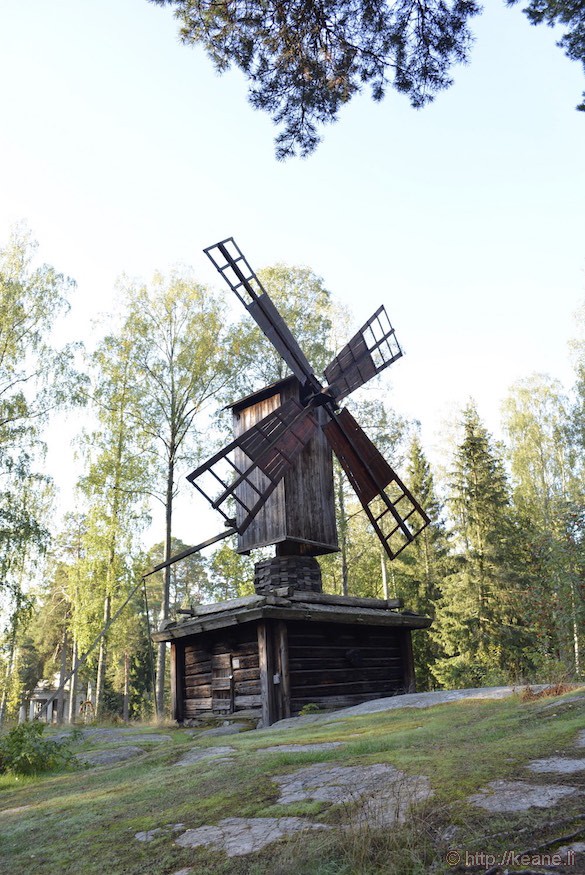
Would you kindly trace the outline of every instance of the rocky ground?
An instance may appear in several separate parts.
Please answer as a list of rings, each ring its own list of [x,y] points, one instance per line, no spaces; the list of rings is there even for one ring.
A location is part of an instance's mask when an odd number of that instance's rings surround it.
[[[385,763],[362,766],[346,766],[331,761],[303,767],[274,778],[279,790],[278,805],[313,801],[353,807],[353,823],[344,825],[345,830],[366,822],[377,827],[390,827],[407,819],[410,807],[431,797],[433,792],[427,775],[409,775]],[[585,728],[574,742],[584,754],[575,756],[562,751],[551,752],[551,756],[528,762],[525,769],[529,780],[493,780],[469,797],[468,802],[489,813],[503,815],[539,809],[562,812],[564,801],[585,795],[581,786],[571,782],[571,777],[585,777]],[[165,835],[182,848],[207,847],[215,851],[223,851],[229,857],[239,857],[254,853],[289,834],[332,829],[330,825],[294,816],[277,817],[231,817],[193,829],[187,829],[180,823],[135,832],[134,840],[146,844]],[[476,698],[503,698],[515,692],[511,687],[423,693],[378,700],[337,712],[287,719],[271,727],[271,731],[287,730],[301,725],[333,723],[348,717],[403,708],[428,708],[438,704]],[[98,766],[119,762],[144,753],[148,746],[170,741],[171,736],[158,733],[136,735],[129,729],[87,729],[82,731],[95,742],[108,742],[110,746],[78,755],[87,765]],[[216,767],[231,763],[240,754],[233,746],[220,745],[203,748],[195,746],[175,762],[177,767],[188,768],[210,759]],[[574,839],[550,852],[558,862],[557,868],[548,866],[544,871],[585,872],[585,841]],[[344,747],[343,741],[310,744],[274,744],[257,749],[256,753],[303,753],[335,750]],[[194,733],[194,738],[235,735],[250,726],[233,722]],[[547,849],[533,852],[531,858],[538,862]],[[184,867],[173,875],[186,875],[196,870]],[[453,871],[461,864],[453,853]],[[532,687],[537,694],[545,687]]]

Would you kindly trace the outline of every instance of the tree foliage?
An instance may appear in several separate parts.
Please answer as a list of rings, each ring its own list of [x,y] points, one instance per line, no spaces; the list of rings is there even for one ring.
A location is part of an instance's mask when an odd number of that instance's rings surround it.
[[[448,686],[472,686],[504,678],[510,651],[515,648],[516,605],[512,597],[509,545],[513,538],[510,510],[510,490],[500,450],[481,421],[474,403],[470,403],[463,412],[461,421],[462,437],[455,451],[449,479],[449,510],[451,515],[454,546],[454,571],[443,580],[437,607],[435,635],[445,654],[431,669],[438,681]]]
[[[530,532],[531,553],[530,564],[535,577],[534,597],[528,607],[535,635],[540,644],[541,662],[572,664],[576,674],[580,673],[583,642],[582,630],[585,617],[585,589],[583,575],[585,564],[585,493],[579,449],[572,426],[570,405],[559,383],[544,375],[536,374],[514,385],[504,404],[504,425],[508,438],[510,459],[515,488],[514,493],[515,506],[525,531]]]
[[[223,300],[195,281],[188,272],[173,271],[167,278],[157,273],[151,284],[125,283],[125,320],[122,332],[128,339],[134,369],[140,376],[140,394],[135,396],[131,417],[134,427],[144,438],[143,470],[148,465],[148,492],[164,509],[165,562],[171,557],[172,522],[174,502],[177,496],[179,466],[199,455],[201,451],[195,421],[209,401],[220,398],[234,374],[234,360],[231,354]],[[160,714],[163,710],[166,645],[159,644],[157,665],[157,701]],[[161,621],[169,617],[171,571],[165,569],[161,608]]]
[[[49,542],[49,518],[53,495],[50,479],[39,470],[43,454],[42,429],[53,411],[81,401],[80,389],[84,381],[74,367],[76,344],[57,348],[52,343],[52,332],[59,317],[66,314],[69,308],[67,297],[75,284],[48,264],[36,265],[37,246],[26,227],[18,226],[12,232],[7,245],[0,249],[0,613],[6,614],[6,621],[0,621],[0,655],[4,650],[5,656],[0,672],[3,677],[0,698],[0,721],[12,695],[14,706],[18,706],[23,652],[19,644],[19,636],[29,620],[33,605],[26,586]]]
[[[343,105],[367,85],[375,102],[382,99],[389,85],[407,96],[415,109],[424,106],[439,92],[452,84],[451,67],[467,60],[473,39],[468,22],[482,10],[476,0],[426,0],[416,3],[405,0],[288,0],[150,0],[158,5],[172,5],[181,24],[181,38],[185,44],[203,46],[218,71],[223,72],[232,65],[239,67],[249,80],[249,99],[254,107],[268,112],[282,129],[275,141],[279,159],[298,153],[306,157],[319,144],[319,125],[334,121]],[[525,11],[531,23],[563,24],[569,29],[559,42],[571,59],[585,61],[585,17],[582,4],[571,0],[531,0]],[[508,6],[519,1],[508,0]]]

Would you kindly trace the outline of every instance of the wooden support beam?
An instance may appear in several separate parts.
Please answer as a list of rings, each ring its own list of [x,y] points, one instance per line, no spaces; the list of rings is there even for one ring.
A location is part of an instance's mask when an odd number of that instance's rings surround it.
[[[171,676],[170,680],[171,686],[171,696],[172,718],[178,722],[182,722],[184,718],[184,672],[185,650],[183,642],[171,641],[171,657],[170,668]]]
[[[272,627],[269,622],[261,621],[257,626],[261,692],[262,720],[265,727],[270,726],[276,719],[275,713],[274,688],[273,678],[274,672],[274,666],[272,634]]]
[[[416,684],[413,653],[411,631],[410,629],[402,629],[400,632],[401,652],[403,664],[403,669],[404,689],[405,693],[412,693],[416,692]]]
[[[288,637],[286,624],[282,621],[278,621],[276,635],[278,655],[277,662],[279,667],[280,681],[280,698],[282,718],[287,718],[291,716],[290,701],[290,680],[289,669],[288,646]]]

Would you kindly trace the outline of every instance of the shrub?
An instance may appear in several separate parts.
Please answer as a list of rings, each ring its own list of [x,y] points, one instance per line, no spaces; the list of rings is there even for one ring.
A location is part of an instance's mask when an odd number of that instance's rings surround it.
[[[0,773],[9,771],[19,775],[33,775],[43,772],[52,771],[72,763],[73,757],[66,744],[42,738],[45,724],[35,721],[28,723],[23,723],[10,730],[4,737],[0,738]]]
[[[299,712],[301,716],[304,716],[318,713],[324,710],[319,704],[315,703],[308,703],[303,706]]]

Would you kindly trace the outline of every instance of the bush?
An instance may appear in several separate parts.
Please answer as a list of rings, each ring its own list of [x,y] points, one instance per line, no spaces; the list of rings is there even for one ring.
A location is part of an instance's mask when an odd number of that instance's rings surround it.
[[[301,709],[299,713],[302,716],[319,713],[325,710],[319,704],[315,703],[306,703]]]
[[[72,764],[73,756],[69,750],[67,744],[42,738],[45,724],[35,721],[33,722],[20,724],[9,731],[0,741],[0,773],[9,771],[19,775],[31,775],[54,770]]]

